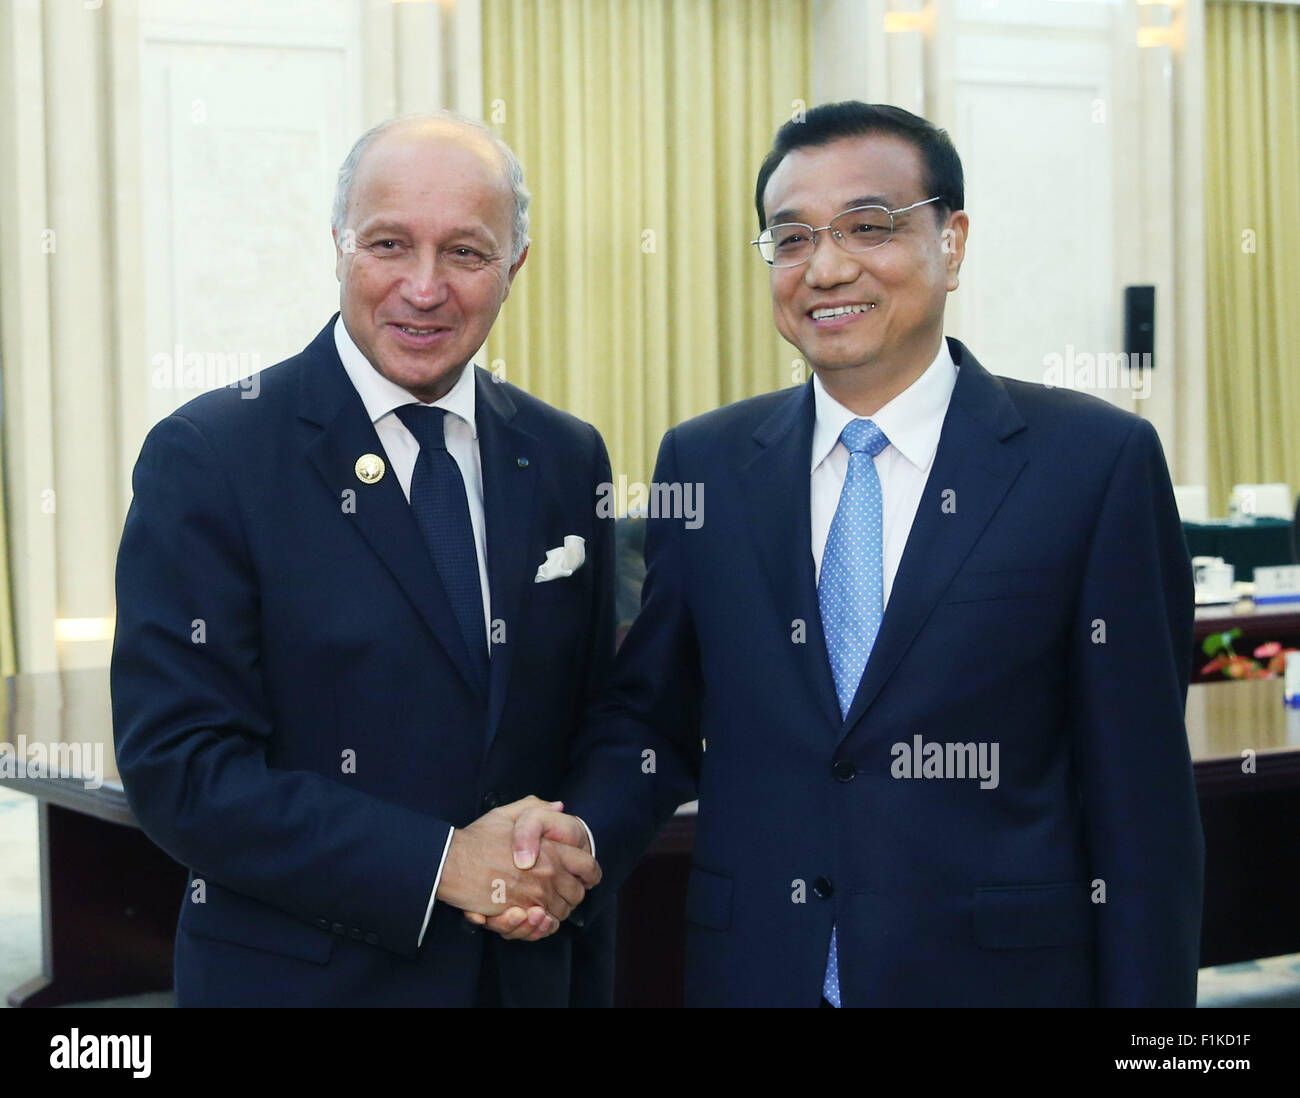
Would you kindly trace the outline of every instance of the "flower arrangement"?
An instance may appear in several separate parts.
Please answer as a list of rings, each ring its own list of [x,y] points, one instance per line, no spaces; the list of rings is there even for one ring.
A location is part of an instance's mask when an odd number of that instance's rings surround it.
[[[1253,657],[1236,654],[1232,642],[1241,636],[1241,628],[1208,635],[1202,643],[1202,651],[1212,659],[1200,669],[1203,676],[1219,672],[1227,679],[1265,679],[1276,678],[1284,673],[1287,653],[1298,650],[1294,648],[1284,648],[1278,641],[1263,643],[1254,649]]]

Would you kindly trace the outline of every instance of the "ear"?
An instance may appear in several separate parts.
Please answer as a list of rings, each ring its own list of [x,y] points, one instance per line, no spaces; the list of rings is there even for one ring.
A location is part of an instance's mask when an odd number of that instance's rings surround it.
[[[960,267],[964,258],[966,244],[969,228],[969,218],[963,209],[951,213],[941,234],[941,245],[947,273],[947,289],[950,293],[958,287]]]
[[[508,295],[516,275],[523,265],[528,255],[530,245],[527,245],[520,255],[518,259],[509,269],[507,273],[506,295],[502,298],[503,302]]]
[[[336,250],[336,280],[342,283],[343,275],[343,252],[341,247],[337,230],[331,228],[331,234]]]

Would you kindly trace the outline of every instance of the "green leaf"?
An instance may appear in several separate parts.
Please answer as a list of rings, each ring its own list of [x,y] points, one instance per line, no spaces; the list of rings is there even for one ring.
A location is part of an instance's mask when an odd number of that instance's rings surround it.
[[[1202,649],[1205,655],[1213,656],[1220,652],[1232,652],[1232,642],[1242,635],[1239,627],[1227,631],[1208,635],[1202,642]]]

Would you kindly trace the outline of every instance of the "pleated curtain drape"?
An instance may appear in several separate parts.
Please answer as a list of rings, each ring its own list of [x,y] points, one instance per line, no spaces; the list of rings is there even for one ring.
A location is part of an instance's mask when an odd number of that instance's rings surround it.
[[[757,231],[753,200],[755,174],[776,129],[811,102],[811,2],[791,0],[485,0],[482,7],[484,116],[520,155],[533,198],[530,254],[488,342],[488,360],[498,375],[597,425],[609,446],[615,477],[649,481],[660,437],[674,423],[722,404],[804,380],[807,370],[773,328],[766,269],[749,245]]]
[[[1223,514],[1232,484],[1283,481],[1300,491],[1300,7],[1280,4],[1211,0],[1206,9],[1206,169],[1205,173],[1207,321],[1208,459],[1212,512]]]

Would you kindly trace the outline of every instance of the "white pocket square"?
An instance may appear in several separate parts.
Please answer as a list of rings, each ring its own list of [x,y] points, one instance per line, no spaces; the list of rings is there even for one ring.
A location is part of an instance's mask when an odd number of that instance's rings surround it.
[[[546,558],[538,569],[534,582],[539,583],[546,582],[559,578],[571,576],[585,562],[585,539],[576,535],[566,535],[563,546],[546,550]]]

